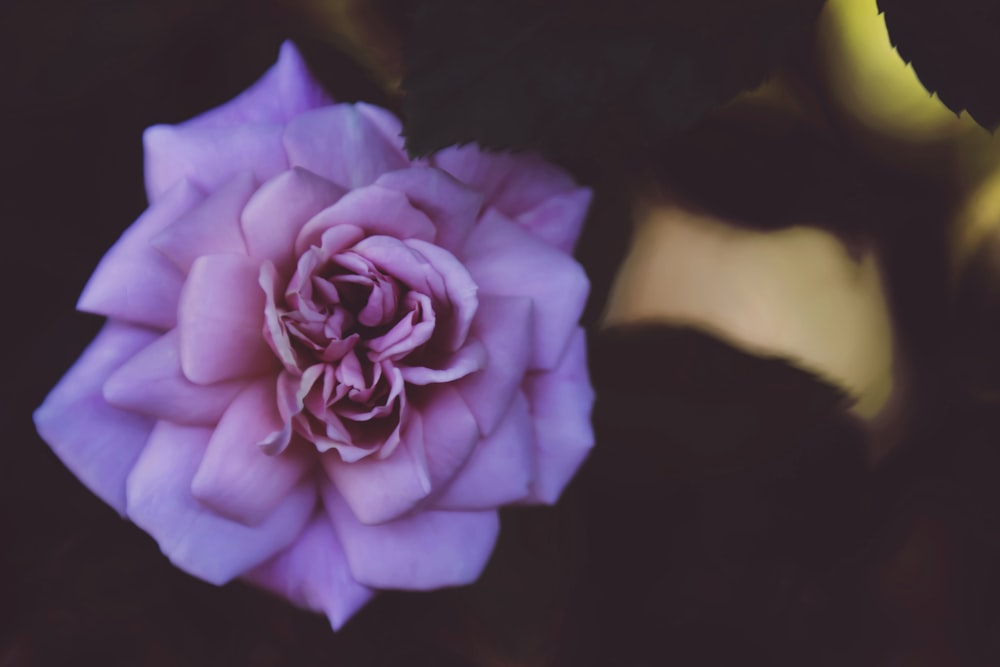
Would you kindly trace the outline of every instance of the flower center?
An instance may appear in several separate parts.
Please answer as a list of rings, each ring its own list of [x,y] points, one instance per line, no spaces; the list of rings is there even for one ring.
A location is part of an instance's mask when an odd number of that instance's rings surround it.
[[[272,348],[286,366],[279,380],[279,402],[285,419],[290,420],[296,433],[315,444],[321,452],[336,448],[345,460],[356,460],[379,450],[386,457],[397,444],[406,399],[400,366],[419,365],[424,358],[435,357],[433,339],[436,321],[435,305],[431,296],[409,287],[353,248],[332,253],[320,247],[312,247],[300,257],[296,270],[286,285],[282,299],[269,290],[267,338]]]

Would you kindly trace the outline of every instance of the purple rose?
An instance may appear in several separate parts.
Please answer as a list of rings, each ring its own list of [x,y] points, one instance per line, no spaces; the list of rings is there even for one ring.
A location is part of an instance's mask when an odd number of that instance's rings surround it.
[[[153,536],[177,567],[218,585],[238,576],[326,614],[337,629],[379,588],[426,589],[472,582],[484,568],[497,537],[499,505],[554,502],[593,444],[589,415],[592,401],[579,318],[589,289],[583,270],[570,256],[591,196],[560,170],[532,156],[486,154],[471,146],[443,151],[428,160],[410,161],[402,149],[399,120],[384,110],[364,104],[333,104],[310,76],[294,47],[285,43],[276,66],[235,100],[184,123],[150,128],[144,136],[149,207],[103,258],[80,298],[79,309],[108,317],[105,327],[35,414],[37,429],[65,464],[95,493]]]

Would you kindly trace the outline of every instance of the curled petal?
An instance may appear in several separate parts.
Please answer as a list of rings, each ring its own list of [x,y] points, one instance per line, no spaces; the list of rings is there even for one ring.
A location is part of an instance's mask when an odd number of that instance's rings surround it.
[[[339,104],[305,112],[290,121],[284,134],[284,145],[291,164],[303,167],[349,190],[353,190],[371,184],[383,173],[408,166],[409,162],[398,146],[389,141],[367,113],[360,111],[359,105]]]
[[[452,308],[448,338],[452,343],[450,350],[455,351],[464,343],[478,306],[477,292],[478,287],[463,264],[451,253],[435,245],[416,239],[407,239],[404,244],[420,253],[444,278],[447,299]]]
[[[333,629],[338,631],[375,593],[353,579],[342,547],[327,516],[320,512],[312,518],[292,545],[270,560],[248,572],[244,578],[254,584],[284,597],[301,607],[326,614]]]
[[[265,295],[258,283],[261,263],[244,255],[220,254],[203,256],[194,263],[182,293],[178,310],[181,363],[185,376],[193,382],[204,384],[257,375],[277,368],[277,360],[264,339],[265,311]]]
[[[414,237],[426,239],[433,239],[435,232],[434,224],[426,215],[412,206],[404,194],[377,185],[350,191],[335,204],[315,216],[302,229],[295,243],[296,254],[302,255],[312,246],[319,246],[325,233],[332,228],[345,225],[356,227],[370,234],[382,234],[401,239]]]
[[[422,511],[379,525],[362,524],[332,487],[327,486],[323,492],[324,503],[343,546],[353,577],[362,584],[376,588],[422,590],[467,584],[477,579],[488,561],[499,532],[499,521],[496,511],[471,512],[449,511]]]
[[[312,461],[302,452],[289,449],[279,456],[268,456],[258,445],[284,425],[277,409],[274,379],[268,378],[248,384],[232,403],[213,432],[204,456],[193,479],[191,490],[195,498],[222,515],[248,525],[258,525],[267,518],[303,477]]]
[[[251,527],[220,516],[200,504],[191,494],[191,483],[211,437],[212,430],[194,427],[183,427],[160,421],[154,429],[147,445],[127,480],[127,515],[138,525],[155,538],[164,554],[178,567],[209,582],[220,585],[262,563],[291,544],[308,521],[316,506],[315,485],[307,479],[284,498],[271,514],[261,524]]]
[[[297,370],[298,366],[296,355],[286,330],[281,321],[278,306],[279,277],[277,268],[271,261],[265,261],[261,266],[258,278],[258,282],[265,295],[265,326],[263,333],[267,343],[287,370]]]
[[[105,326],[79,359],[34,413],[34,422],[39,433],[63,463],[95,494],[123,515],[125,511],[125,480],[146,443],[154,425],[151,419],[108,405],[102,395],[101,388],[109,376],[134,354],[151,343],[158,336],[154,332],[110,321]]]
[[[404,241],[386,236],[371,236],[358,243],[353,251],[369,260],[378,268],[418,293],[428,295],[436,303],[444,302],[450,305],[451,313],[445,331],[439,322],[438,328],[448,351],[455,352],[464,343],[477,307],[477,286],[464,266],[450,253],[432,244],[416,239],[408,239]]]
[[[238,381],[199,385],[188,380],[181,371],[177,331],[173,330],[160,337],[132,357],[110,376],[103,386],[103,396],[108,403],[121,408],[181,424],[210,426],[215,424],[244,385]]]
[[[424,213],[434,222],[436,232],[433,243],[454,253],[461,249],[467,236],[475,225],[483,203],[483,195],[458,181],[444,171],[426,167],[413,167],[385,174],[376,181],[377,185],[404,193],[413,205]]]
[[[77,304],[77,309],[124,321],[165,330],[175,327],[178,300],[183,282],[183,276],[171,262],[152,247],[150,241],[176,219],[193,208],[204,199],[204,194],[188,180],[182,180],[169,190],[134,223],[105,255],[84,289]]]
[[[470,236],[464,252],[465,266],[483,294],[515,296],[529,296],[534,304],[534,346],[530,367],[537,369],[550,369],[555,367],[576,327],[583,310],[589,290],[589,282],[581,266],[566,254],[537,239],[495,211],[490,209]]]
[[[409,384],[418,385],[449,383],[467,376],[480,370],[487,365],[487,352],[483,344],[475,340],[469,340],[465,346],[444,360],[434,368],[423,366],[412,366],[400,365],[400,371],[404,380]]]
[[[552,504],[557,500],[563,489],[586,457],[595,442],[590,417],[594,396],[587,369],[585,336],[583,330],[578,328],[557,368],[552,372],[529,375],[526,381],[526,389],[534,413],[537,448],[536,453],[536,476],[531,495],[534,501]]]

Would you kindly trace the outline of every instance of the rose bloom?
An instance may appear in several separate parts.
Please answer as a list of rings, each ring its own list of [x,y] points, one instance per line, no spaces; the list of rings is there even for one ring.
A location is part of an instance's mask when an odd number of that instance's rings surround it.
[[[444,150],[427,160],[410,161],[402,149],[400,122],[387,111],[365,104],[333,104],[309,74],[295,48],[286,42],[276,65],[247,92],[218,108],[176,126],[152,126],[144,136],[149,207],[103,258],[80,298],[79,309],[108,317],[106,326],[34,415],[38,430],[58,456],[92,491],[153,536],[175,565],[216,585],[240,577],[326,615],[337,629],[380,588],[427,589],[473,582],[484,568],[498,535],[498,507],[509,503],[554,503],[592,445],[590,389],[580,317],[589,288],[583,271],[570,255],[591,197],[563,172],[535,157],[488,153],[471,146]]]

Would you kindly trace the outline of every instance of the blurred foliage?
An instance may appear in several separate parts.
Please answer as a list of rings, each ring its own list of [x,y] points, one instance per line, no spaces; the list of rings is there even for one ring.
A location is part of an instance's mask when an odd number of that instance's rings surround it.
[[[474,141],[493,149],[537,149],[563,156],[599,155],[611,151],[654,145],[670,133],[686,127],[739,92],[759,85],[797,42],[804,38],[821,5],[821,0],[763,0],[750,4],[737,0],[679,0],[654,3],[626,0],[609,12],[606,2],[557,0],[540,4],[531,0],[423,0],[414,4],[412,26],[406,37],[404,90],[405,132],[409,153],[422,156],[446,146]]]

